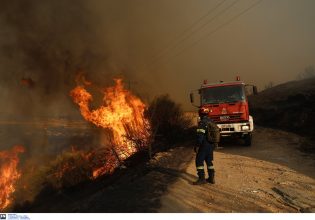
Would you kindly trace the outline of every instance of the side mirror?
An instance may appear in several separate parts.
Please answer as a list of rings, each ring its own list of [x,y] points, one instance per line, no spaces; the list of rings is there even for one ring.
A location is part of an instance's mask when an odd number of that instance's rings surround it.
[[[253,86],[253,94],[256,95],[258,94],[258,91],[256,86]]]
[[[190,93],[190,102],[193,103],[194,103],[194,94],[192,93]]]

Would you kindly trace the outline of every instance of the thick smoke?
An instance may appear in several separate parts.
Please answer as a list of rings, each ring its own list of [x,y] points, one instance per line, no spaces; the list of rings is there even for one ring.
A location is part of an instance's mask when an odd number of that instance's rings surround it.
[[[97,23],[95,17],[91,15],[90,11],[86,5],[87,1],[80,0],[76,1],[67,0],[65,1],[55,1],[45,0],[40,2],[33,0],[26,0],[12,1],[6,0],[1,2],[0,13],[1,34],[0,37],[0,78],[1,106],[5,107],[0,111],[4,114],[33,116],[31,115],[36,115],[40,116],[52,114],[61,114],[61,112],[66,112],[70,105],[68,102],[68,93],[75,83],[75,75],[80,71],[84,71],[90,78],[98,80],[102,78],[107,80],[109,76],[105,72],[107,68],[106,55],[107,51],[105,50],[99,35],[95,32]]]
[[[63,114],[73,116],[75,111],[68,94],[73,87],[76,72],[83,71],[89,80],[103,87],[113,83],[111,78],[119,73],[126,77],[127,85],[143,96],[151,96],[168,93],[188,109],[192,109],[188,97],[190,91],[198,88],[204,79],[213,82],[234,80],[236,75],[240,75],[245,82],[257,85],[260,89],[270,82],[276,84],[294,79],[305,67],[314,65],[314,41],[315,31],[313,23],[314,19],[314,1],[265,1],[209,36],[205,37],[253,3],[251,0],[242,0],[198,31],[194,31],[197,27],[187,33],[192,36],[183,41],[180,40],[185,30],[199,20],[201,26],[229,5],[231,1],[226,1],[216,10],[204,19],[199,19],[222,0],[211,1],[199,0],[193,3],[189,0],[158,1],[136,0],[76,0],[55,1],[49,0],[38,1],[32,0],[22,0],[16,1],[2,0],[0,10],[0,103],[2,107],[0,114],[22,113],[27,116],[40,114],[55,115]],[[167,50],[168,46],[178,42],[178,47]],[[160,53],[164,54],[160,59],[156,59]]]

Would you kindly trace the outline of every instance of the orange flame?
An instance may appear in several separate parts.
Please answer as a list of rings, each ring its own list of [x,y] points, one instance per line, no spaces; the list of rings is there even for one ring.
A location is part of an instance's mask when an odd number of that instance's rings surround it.
[[[114,149],[117,154],[118,160],[123,160],[127,158],[137,151],[136,140],[141,140],[146,143],[149,139],[149,122],[144,116],[144,112],[146,108],[145,104],[140,99],[124,88],[122,81],[122,79],[115,79],[116,85],[108,88],[104,90],[103,104],[98,108],[94,110],[90,109],[89,105],[93,98],[91,94],[82,86],[78,86],[71,91],[70,95],[75,103],[79,105],[82,116],[88,121],[101,128],[110,130],[112,134],[112,142]],[[93,176],[96,177],[104,173],[104,168],[95,169]]]
[[[16,182],[19,178],[21,174],[20,173],[17,169],[17,166],[19,162],[18,154],[24,152],[24,147],[20,146],[14,146],[11,151],[0,151],[0,169],[1,173],[0,180],[0,210],[4,210],[7,206],[11,204],[12,200],[11,196],[14,191],[15,193],[15,188],[14,186]]]

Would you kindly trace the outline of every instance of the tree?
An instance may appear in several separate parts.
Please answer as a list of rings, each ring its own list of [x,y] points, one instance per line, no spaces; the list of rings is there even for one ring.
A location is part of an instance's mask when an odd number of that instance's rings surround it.
[[[309,66],[305,68],[304,71],[298,74],[297,79],[302,80],[302,79],[306,79],[310,78],[315,77],[315,70],[314,66]]]
[[[267,89],[272,88],[274,85],[275,84],[271,81],[264,86],[266,90]]]
[[[155,98],[150,104],[148,109],[146,113],[148,118],[149,118],[152,126],[153,133],[156,133],[156,135],[161,136],[166,139],[169,143],[173,143],[181,139],[185,136],[185,131],[190,125],[191,121],[184,116],[184,112],[181,105],[172,100],[168,94],[164,95],[161,95]]]

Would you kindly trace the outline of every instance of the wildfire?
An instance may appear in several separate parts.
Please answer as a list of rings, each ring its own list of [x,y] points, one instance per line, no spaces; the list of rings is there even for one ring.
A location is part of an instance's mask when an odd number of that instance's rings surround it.
[[[11,202],[12,198],[11,197],[12,193],[15,191],[15,187],[14,187],[16,182],[19,178],[21,174],[20,173],[17,169],[17,166],[19,162],[19,159],[18,154],[23,153],[24,151],[24,147],[20,146],[15,146],[9,151],[0,151],[0,169],[1,173],[0,184],[0,210],[2,210],[8,206]]]
[[[79,85],[70,92],[70,95],[75,103],[79,105],[82,116],[88,121],[101,128],[111,131],[111,136],[112,148],[117,156],[117,160],[123,160],[127,158],[137,151],[138,145],[144,145],[149,139],[150,132],[149,131],[149,122],[144,116],[144,112],[146,108],[145,104],[140,99],[124,88],[122,79],[115,79],[116,85],[108,88],[104,90],[103,104],[95,110],[91,110],[89,105],[93,98],[91,94],[84,88],[92,83],[84,83],[87,81],[84,79],[83,86]],[[94,171],[93,177],[96,177],[107,172],[107,169],[101,167]]]

